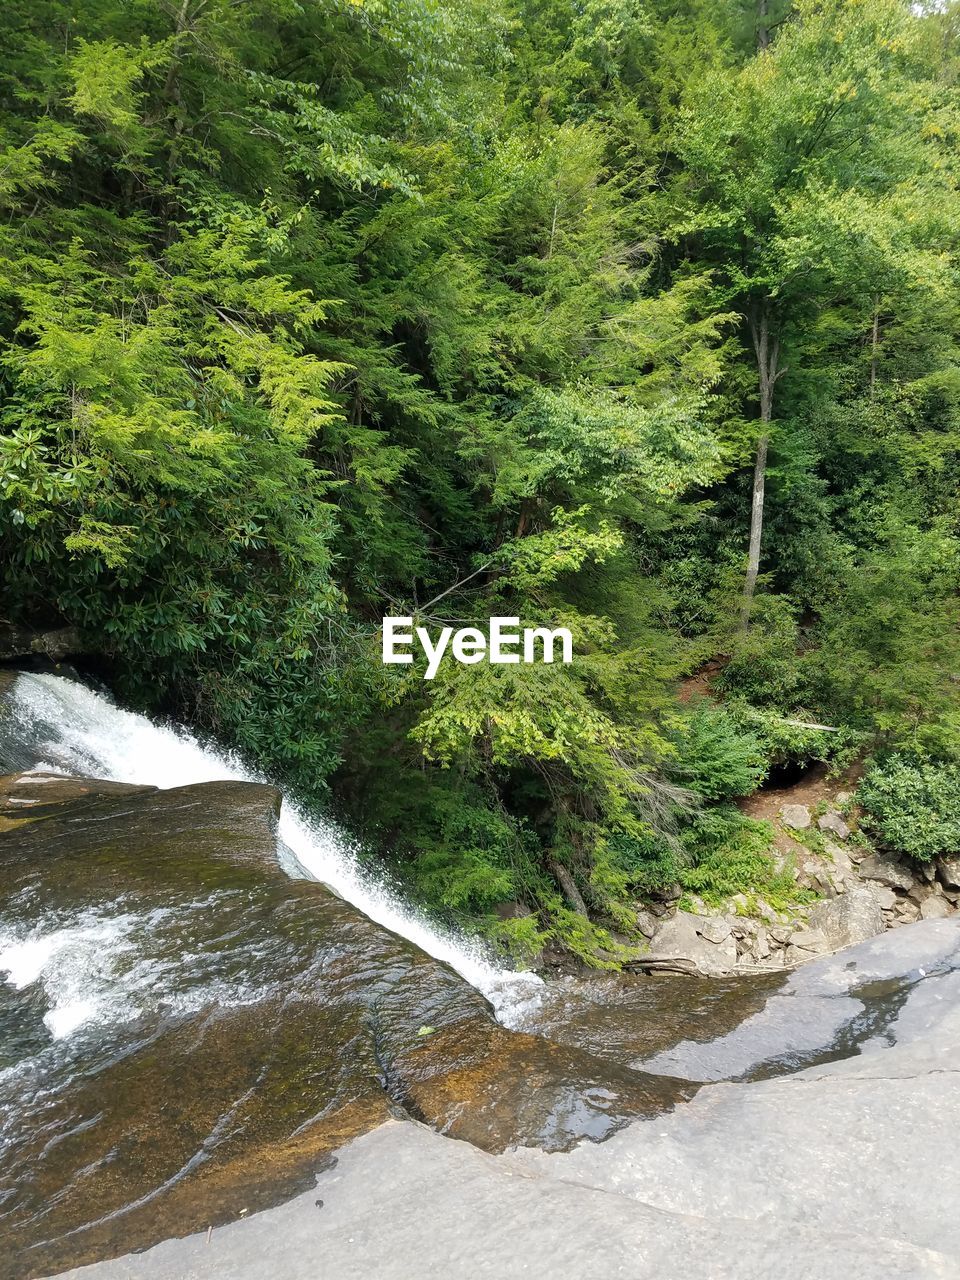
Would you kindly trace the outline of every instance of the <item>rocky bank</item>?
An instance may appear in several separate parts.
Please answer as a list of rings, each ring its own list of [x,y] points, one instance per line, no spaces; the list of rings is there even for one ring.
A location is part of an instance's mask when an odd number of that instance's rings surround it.
[[[712,977],[746,971],[788,969],[876,936],[887,930],[918,921],[950,918],[960,909],[960,854],[919,865],[871,850],[855,829],[858,815],[849,792],[840,791],[816,807],[796,802],[783,803],[771,817],[775,828],[775,858],[816,901],[788,911],[778,910],[761,898],[740,893],[720,909],[712,910],[694,898],[694,910],[684,909],[679,886],[661,902],[651,904],[639,912],[639,926],[649,942],[649,950],[639,967],[665,967]]]

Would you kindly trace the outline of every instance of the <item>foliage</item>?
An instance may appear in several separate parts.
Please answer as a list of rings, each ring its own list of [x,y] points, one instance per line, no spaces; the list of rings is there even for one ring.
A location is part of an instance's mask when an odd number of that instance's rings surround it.
[[[809,897],[808,893],[798,889],[789,868],[780,868],[771,854],[773,834],[769,824],[746,817],[732,806],[718,806],[705,811],[691,826],[683,841],[692,863],[681,872],[680,881],[687,893],[695,893],[711,906],[724,906],[729,898],[738,894],[761,897],[776,910],[786,910]]]
[[[876,833],[888,848],[920,861],[928,861],[940,854],[953,854],[960,850],[960,768],[955,764],[945,764],[899,754],[893,754],[871,762],[857,793],[858,800],[866,812],[864,825]]]
[[[129,697],[217,734],[318,805],[334,803],[428,907],[528,957],[559,943],[588,963],[613,966],[631,952],[636,897],[676,881],[777,895],[759,833],[725,807],[784,760],[845,762],[859,748],[921,752],[946,769],[960,754],[957,507],[960,487],[956,4],[928,13],[903,0],[582,0],[337,0],[305,6],[285,0],[6,0],[0,71],[0,615],[19,624],[76,626],[95,667]],[[574,663],[520,668],[442,664],[436,680],[379,664],[377,626],[388,611],[436,626],[484,625],[494,614],[572,631]],[[763,325],[777,344],[761,580],[748,632],[737,630],[760,390],[754,336]],[[678,684],[709,659],[719,705],[685,703]]]
[[[767,757],[762,740],[756,733],[738,723],[724,707],[702,702],[681,723],[677,736],[677,755],[670,765],[671,774],[689,788],[710,800],[722,800],[750,794],[760,785],[767,772]]]

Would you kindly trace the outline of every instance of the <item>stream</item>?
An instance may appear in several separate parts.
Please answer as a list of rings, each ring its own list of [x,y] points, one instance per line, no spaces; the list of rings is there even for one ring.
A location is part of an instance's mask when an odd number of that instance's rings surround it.
[[[928,921],[795,971],[725,979],[617,974],[551,980],[503,969],[482,947],[441,929],[406,905],[333,823],[316,821],[237,761],[180,730],[128,712],[79,682],[49,674],[19,674],[0,689],[0,827],[0,1226],[5,1241],[0,1276],[21,1280],[97,1263],[91,1275],[164,1275],[257,1276],[268,1262],[244,1262],[250,1239],[228,1259],[211,1248],[304,1202],[310,1230],[336,1230],[337,1215],[366,1200],[372,1179],[389,1177],[391,1163],[429,1180],[432,1196],[452,1195],[469,1159],[543,1185],[587,1183],[619,1196],[661,1143],[662,1162],[647,1169],[669,1213],[678,1157],[663,1135],[694,1119],[718,1090],[756,1092],[915,1047],[953,1015],[960,938],[955,922]],[[383,1242],[380,1256],[350,1261],[358,1235],[344,1235],[330,1276],[435,1274]],[[911,1249],[929,1250],[934,1242],[909,1237],[904,1274],[958,1274],[915,1265]],[[575,1274],[573,1257],[540,1267],[523,1275]],[[336,1204],[315,1192],[330,1178],[349,1193]],[[205,1241],[203,1255],[167,1253]],[[273,1273],[299,1277],[302,1258]],[[685,1160],[704,1138],[682,1141]],[[651,1255],[651,1274],[672,1275]]]

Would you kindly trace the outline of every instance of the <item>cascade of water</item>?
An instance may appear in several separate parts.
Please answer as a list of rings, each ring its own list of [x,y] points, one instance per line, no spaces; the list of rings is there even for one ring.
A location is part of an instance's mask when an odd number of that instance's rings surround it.
[[[21,674],[4,702],[9,716],[3,729],[28,745],[38,768],[164,788],[224,779],[263,781],[231,754],[202,744],[186,730],[156,724],[147,717],[120,709],[106,697],[75,681],[49,674]],[[490,1000],[502,1022],[514,1024],[542,984],[535,976],[499,969],[481,945],[434,925],[362,866],[350,841],[332,822],[312,819],[290,798],[284,799],[278,835],[308,874],[328,885],[375,922],[410,941],[457,972]]]

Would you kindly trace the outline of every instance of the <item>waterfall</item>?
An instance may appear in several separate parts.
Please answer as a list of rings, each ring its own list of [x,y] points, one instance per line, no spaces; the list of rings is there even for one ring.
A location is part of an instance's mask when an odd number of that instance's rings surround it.
[[[29,763],[38,769],[166,788],[218,780],[266,781],[229,752],[202,743],[185,729],[155,723],[147,717],[120,709],[107,697],[75,681],[50,674],[20,674],[4,700],[4,734],[29,750]],[[331,821],[311,819],[292,797],[284,797],[278,837],[308,875],[324,883],[382,927],[405,938],[440,961],[445,962],[490,1000],[502,1022],[516,1024],[542,984],[535,975],[500,969],[482,945],[435,925],[403,900],[359,862],[357,847]]]

